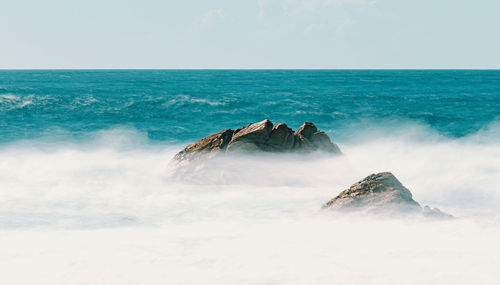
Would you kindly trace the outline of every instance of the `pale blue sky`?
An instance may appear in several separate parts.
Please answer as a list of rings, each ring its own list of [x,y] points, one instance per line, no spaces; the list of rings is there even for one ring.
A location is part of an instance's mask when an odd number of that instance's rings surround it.
[[[0,68],[500,68],[500,0],[274,0],[223,0],[219,1],[193,0],[164,1],[156,0],[133,1],[129,0],[0,0]]]

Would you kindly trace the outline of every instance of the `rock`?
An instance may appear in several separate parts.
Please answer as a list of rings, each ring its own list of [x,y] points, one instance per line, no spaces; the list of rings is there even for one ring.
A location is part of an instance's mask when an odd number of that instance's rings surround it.
[[[274,152],[278,153],[291,152],[306,152],[321,151],[334,154],[340,154],[341,152],[337,145],[332,142],[326,133],[317,130],[316,126],[310,122],[306,122],[295,132],[285,124],[281,123],[274,125],[270,120],[266,120],[256,123],[250,124],[240,129],[234,130],[228,129],[209,136],[189,145],[175,156],[173,160],[180,161],[189,161],[198,159],[202,157],[212,157],[219,153],[242,152],[250,153],[261,152]]]
[[[262,150],[265,146],[268,140],[273,128],[272,122],[266,119],[266,120],[257,123],[251,124],[243,128],[236,133],[231,140],[227,148],[228,151],[257,151]]]
[[[316,132],[311,136],[310,140],[314,146],[318,149],[329,152],[334,153],[340,153],[340,148],[334,143],[332,142],[326,133],[322,132]]]
[[[317,130],[316,126],[310,122],[306,122],[294,133],[297,139],[295,148],[299,150],[305,151],[309,151],[318,149],[324,151],[334,153],[340,153],[340,150],[336,144],[332,143],[330,139],[326,133]]]
[[[179,161],[186,160],[195,160],[207,155],[213,156],[219,153],[225,149],[231,140],[233,135],[233,130],[227,129],[214,134],[213,134],[185,147],[183,150],[176,154],[177,155],[173,158]]]
[[[422,213],[425,217],[436,219],[449,219],[454,218],[453,216],[444,212],[443,212],[437,208],[432,208],[426,205],[427,206],[424,206]]]
[[[414,200],[410,191],[400,183],[400,182],[391,172],[380,172],[382,173],[373,174],[354,184],[348,189],[343,191],[338,195],[326,203],[323,207],[327,209],[347,211],[360,211],[371,214],[421,214],[427,217],[438,218],[453,217],[450,215],[442,212],[437,208],[432,209],[427,206],[423,209],[418,202]]]
[[[266,150],[271,151],[284,152],[292,150],[294,146],[295,142],[295,138],[293,130],[289,128],[286,124],[280,123],[273,127],[269,138],[266,143]]]
[[[349,189],[345,190],[333,199],[326,203],[326,207],[334,209],[351,209],[360,208],[365,209],[367,208],[371,211],[375,211],[384,209],[388,207],[393,208],[406,208],[411,209],[420,208],[420,206],[417,202],[413,200],[411,192],[405,187],[389,172],[384,172],[370,175],[364,179],[352,185]]]
[[[300,137],[303,138],[310,139],[313,134],[317,132],[317,129],[315,125],[311,122],[305,122],[296,132],[295,134]]]

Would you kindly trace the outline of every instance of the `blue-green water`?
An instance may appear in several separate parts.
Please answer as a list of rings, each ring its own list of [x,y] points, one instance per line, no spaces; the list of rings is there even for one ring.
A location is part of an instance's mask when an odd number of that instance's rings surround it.
[[[11,142],[22,139],[78,140],[90,137],[97,131],[118,128],[134,129],[148,136],[151,142],[181,142],[193,140],[223,128],[234,128],[267,118],[275,122],[284,122],[295,128],[305,121],[312,121],[339,141],[347,140],[357,133],[368,130],[391,130],[414,124],[423,126],[447,137],[461,137],[474,133],[495,121],[500,116],[500,71],[458,70],[279,70],[144,70],[80,71],[62,70],[58,71],[0,71],[0,142]]]
[[[498,264],[500,231],[500,71],[123,71],[0,71],[0,261],[4,284],[151,284],[156,280],[165,284],[344,284],[348,280],[355,284],[498,284],[500,273]],[[305,121],[313,121],[339,144],[343,155],[288,155],[222,156],[198,163],[178,164],[169,162],[186,144],[223,128],[236,128],[265,118],[286,123],[295,129]],[[390,220],[363,214],[358,217],[331,214],[320,210],[324,204],[354,183],[373,173],[391,171],[422,206],[429,205],[453,215],[458,219],[437,221],[395,215]]]

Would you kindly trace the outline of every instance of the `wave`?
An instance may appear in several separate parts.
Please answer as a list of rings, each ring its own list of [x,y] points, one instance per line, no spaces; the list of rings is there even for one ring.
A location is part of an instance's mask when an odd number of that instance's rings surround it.
[[[9,94],[4,94],[0,95],[0,112],[5,111],[3,110],[21,109],[25,107],[34,103],[33,99],[34,100],[33,96],[25,96],[23,97],[17,96],[13,94],[7,93]]]
[[[0,100],[3,100],[1,101],[0,102],[2,102],[4,100],[17,100],[21,99],[17,96],[12,94],[4,94],[0,95]]]
[[[460,284],[494,284],[500,277],[494,261],[500,252],[496,244],[500,237],[499,192],[500,164],[497,124],[493,124],[475,134],[461,139],[447,138],[423,126],[405,127],[395,132],[374,131],[340,143],[344,155],[336,158],[288,156],[279,157],[231,158],[213,161],[207,168],[194,169],[198,180],[180,179],[170,176],[169,160],[184,144],[152,143],[145,133],[132,129],[113,129],[94,133],[86,141],[18,141],[0,145],[0,243],[7,245],[0,250],[0,264],[5,270],[0,279],[6,283],[54,283],[75,284],[94,282],[97,275],[101,284],[141,283],[146,281],[150,284],[203,283],[225,284],[270,282],[274,284],[359,283],[382,284],[390,283],[419,284],[430,282]],[[457,216],[456,220],[440,222],[425,222],[421,220],[387,220],[370,217],[331,217],[320,210],[321,205],[356,181],[371,173],[391,170],[420,202],[438,207]],[[28,270],[31,274],[19,275],[17,268]]]
[[[205,98],[196,98],[189,95],[178,95],[172,99],[164,103],[163,102],[163,106],[167,107],[171,105],[184,104],[182,103],[201,104],[205,104],[213,107],[216,106],[222,106],[227,104],[226,102],[211,100],[209,100]]]
[[[124,71],[3,71],[0,89],[0,242],[0,284],[394,284],[497,284],[499,279],[500,199],[500,127],[497,71]],[[313,121],[338,143],[344,154],[338,157],[287,155],[276,157],[231,157],[216,159],[181,170],[168,163],[175,153],[194,140],[224,128],[235,128],[267,118],[277,122],[285,122],[295,129],[305,121]],[[429,204],[457,217],[446,222],[399,217],[392,219],[370,216],[332,215],[320,209],[322,205],[343,190],[370,173],[392,171],[422,205]]]
[[[338,143],[344,154],[339,157],[306,157],[296,156],[223,158],[185,169],[181,177],[169,163],[174,154],[182,148],[182,144],[152,143],[144,133],[131,129],[115,129],[97,132],[84,141],[21,141],[0,145],[0,184],[3,207],[2,212],[14,217],[16,212],[21,216],[36,213],[58,213],[49,224],[58,224],[58,219],[71,220],[67,215],[95,217],[119,215],[133,218],[142,224],[161,224],[173,222],[177,219],[203,219],[203,216],[223,219],[227,212],[235,211],[230,216],[264,216],[268,210],[275,215],[313,215],[322,204],[355,182],[369,174],[384,171],[392,171],[412,192],[419,202],[433,205],[458,216],[467,217],[494,213],[500,202],[497,180],[500,176],[500,146],[496,142],[497,125],[494,124],[476,134],[459,139],[449,139],[417,127],[413,129],[405,128],[406,137],[397,132],[390,136],[384,135]],[[244,211],[236,210],[244,201],[256,207]],[[7,227],[14,225],[11,217]],[[192,201],[185,205],[178,201]],[[23,227],[24,217],[18,224]]]

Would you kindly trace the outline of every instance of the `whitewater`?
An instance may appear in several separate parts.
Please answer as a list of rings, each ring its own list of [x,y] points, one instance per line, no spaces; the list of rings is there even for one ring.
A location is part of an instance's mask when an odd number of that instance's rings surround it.
[[[248,71],[177,71],[81,72],[1,71],[0,79],[0,284],[423,284],[499,284],[500,192],[500,129],[499,72],[488,72],[364,71],[295,71]],[[265,118],[287,123],[296,129],[303,121],[313,121],[338,143],[344,155],[334,157],[314,156],[309,159],[294,156],[229,158],[216,161],[208,168],[197,169],[195,175],[176,175],[170,159],[187,144],[223,128],[236,128]],[[390,170],[413,194],[415,200],[453,214],[457,219],[443,221],[419,219],[332,215],[321,210],[321,205],[368,174]],[[266,99],[254,97],[262,91]]]

